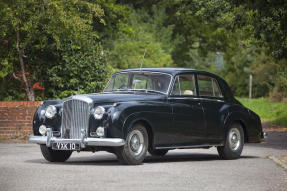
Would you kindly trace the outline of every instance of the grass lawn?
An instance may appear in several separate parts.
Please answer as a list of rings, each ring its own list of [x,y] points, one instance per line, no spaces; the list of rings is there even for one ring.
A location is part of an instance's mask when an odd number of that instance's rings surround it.
[[[262,121],[269,122],[275,124],[282,125],[286,127],[287,127],[287,102],[269,102],[267,98],[258,98],[254,99],[244,98],[237,98],[242,104],[256,113],[260,116]]]

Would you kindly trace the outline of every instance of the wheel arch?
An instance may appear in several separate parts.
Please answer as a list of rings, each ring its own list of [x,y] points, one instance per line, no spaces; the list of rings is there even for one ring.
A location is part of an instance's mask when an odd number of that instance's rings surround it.
[[[124,137],[126,138],[127,135],[130,129],[136,124],[142,124],[146,129],[148,134],[149,144],[148,148],[153,148],[154,141],[153,140],[154,136],[154,132],[151,124],[150,121],[145,118],[141,117],[130,116],[125,122],[123,128],[124,126]]]
[[[239,119],[235,120],[230,124],[237,123],[238,123],[242,126],[244,134],[244,142],[248,142],[248,140],[249,142],[247,129],[246,125],[243,120]]]
[[[226,136],[229,127],[234,123],[238,123],[242,126],[244,134],[244,140],[245,142],[249,142],[249,137],[247,127],[247,125],[242,116],[241,118],[240,115],[236,115],[232,114],[234,115],[230,115],[226,121],[225,126],[225,130],[224,132]]]

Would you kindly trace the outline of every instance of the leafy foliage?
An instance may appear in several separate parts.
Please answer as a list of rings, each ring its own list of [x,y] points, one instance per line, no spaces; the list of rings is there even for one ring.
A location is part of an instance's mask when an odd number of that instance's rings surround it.
[[[104,13],[98,4],[90,3],[87,1],[78,1],[74,0],[68,1],[34,1],[36,0],[21,1],[17,0],[9,1],[4,0],[0,2],[0,14],[2,21],[0,24],[0,38],[5,40],[1,44],[0,52],[2,63],[6,63],[6,68],[1,70],[7,76],[7,68],[13,68],[14,77],[21,71],[21,75],[15,78],[24,82],[24,88],[28,97],[31,101],[35,99],[34,90],[32,86],[35,82],[39,81],[46,85],[49,81],[50,76],[46,76],[48,69],[61,65],[64,55],[61,55],[61,49],[71,44],[78,47],[86,46],[87,42],[96,40],[98,36],[97,31],[93,30],[92,25],[96,19],[99,22],[104,22],[102,19]],[[88,48],[99,50],[97,47],[89,46]],[[48,93],[47,96],[52,95]]]
[[[105,84],[107,76],[107,68],[104,66],[106,65],[105,58],[99,45],[90,45],[83,48],[68,46],[64,47],[61,51],[62,59],[60,64],[54,66],[47,70],[49,78],[44,86],[48,88],[46,93],[49,97],[60,98],[64,98],[76,94],[98,92],[102,90]],[[92,49],[88,48],[92,46]]]
[[[2,78],[6,76],[10,73],[11,73],[12,69],[13,69],[11,63],[10,65],[7,59],[3,59],[1,63],[0,76],[0,78]]]
[[[135,11],[130,14],[128,21],[129,30],[121,33],[119,39],[114,42],[114,46],[110,53],[109,59],[112,66],[116,69],[135,68],[139,68],[142,64],[142,67],[162,67],[171,66],[173,62],[170,54],[172,50],[171,39],[172,32],[173,26],[171,25],[167,26],[163,26],[163,22],[165,18],[165,14],[163,10],[159,10],[153,9],[154,16],[150,17],[145,11],[141,10]]]
[[[253,95],[257,97],[268,96],[281,100],[286,97],[287,87],[287,2],[283,0],[264,0],[242,1],[218,0],[124,0],[71,0],[59,1],[53,0],[47,1],[25,0],[1,0],[0,5],[0,81],[1,87],[0,100],[61,98],[77,93],[100,92],[109,75],[115,71],[128,68],[147,67],[186,67],[200,69],[216,73],[226,79],[236,96],[248,96],[248,75],[253,74]],[[45,88],[45,92],[34,92],[33,86],[37,81]]]

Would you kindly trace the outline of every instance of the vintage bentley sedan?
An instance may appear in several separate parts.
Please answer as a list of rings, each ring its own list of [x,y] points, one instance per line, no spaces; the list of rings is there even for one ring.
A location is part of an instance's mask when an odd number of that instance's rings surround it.
[[[44,101],[39,107],[35,113],[33,121],[33,129],[34,135],[29,136],[29,142],[40,144],[41,151],[45,159],[52,162],[62,162],[67,160],[74,151],[98,151],[102,150],[115,153],[121,163],[134,165],[142,163],[148,151],[151,155],[162,156],[172,149],[203,148],[217,147],[219,155],[222,159],[235,159],[239,158],[243,149],[244,143],[255,142],[260,142],[263,137],[261,122],[259,116],[245,107],[234,98],[226,82],[218,76],[207,72],[190,69],[172,68],[144,68],[124,70],[113,74],[102,93],[77,95],[61,100],[54,100]]]

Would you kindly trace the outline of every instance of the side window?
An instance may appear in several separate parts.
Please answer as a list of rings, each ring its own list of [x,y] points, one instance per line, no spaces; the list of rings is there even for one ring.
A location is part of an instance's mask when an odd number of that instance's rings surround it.
[[[222,97],[222,95],[218,84],[216,80],[215,79],[208,76],[202,75],[198,75],[198,81],[199,95],[201,96],[218,97]]]
[[[152,87],[151,78],[147,76],[135,74],[133,78],[133,83],[132,81],[133,87],[133,89],[152,89]]]
[[[172,93],[172,95],[181,95],[181,96],[185,95],[189,96],[189,95],[193,96],[196,95],[195,82],[194,75],[192,74],[185,74],[177,76],[175,81]]]

